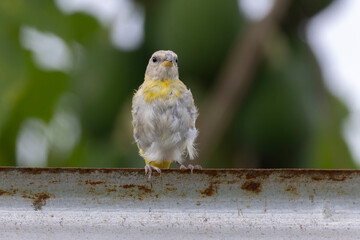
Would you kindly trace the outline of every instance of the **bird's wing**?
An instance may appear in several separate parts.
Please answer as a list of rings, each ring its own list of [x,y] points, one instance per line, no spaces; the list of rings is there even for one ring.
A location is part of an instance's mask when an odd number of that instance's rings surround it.
[[[139,89],[134,95],[132,101],[132,123],[134,131],[133,132],[134,138],[137,145],[140,150],[140,153],[144,150],[143,137],[142,121],[144,120],[142,115],[140,112],[141,108],[144,103],[142,96],[142,90],[141,85]]]
[[[194,100],[192,94],[190,90],[189,90],[183,95],[184,103],[185,105],[190,118],[189,125],[189,129],[187,135],[187,137],[186,146],[189,157],[191,160],[195,158],[197,156],[197,152],[194,146],[195,144],[195,140],[198,135],[198,132],[195,125],[196,120],[198,116],[198,111],[194,103]]]

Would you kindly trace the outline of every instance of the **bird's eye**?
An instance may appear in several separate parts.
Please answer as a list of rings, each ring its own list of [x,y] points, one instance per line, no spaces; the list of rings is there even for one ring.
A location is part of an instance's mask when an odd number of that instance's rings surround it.
[[[153,61],[154,63],[158,61],[159,60],[155,57],[153,57],[152,59],[152,63]]]
[[[178,63],[178,59],[176,57],[175,62]]]

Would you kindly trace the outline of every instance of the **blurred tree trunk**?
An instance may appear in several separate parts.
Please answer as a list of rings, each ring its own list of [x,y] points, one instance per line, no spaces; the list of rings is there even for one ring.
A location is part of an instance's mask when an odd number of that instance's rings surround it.
[[[277,0],[268,16],[261,21],[250,25],[246,33],[239,36],[236,40],[233,47],[230,51],[222,70],[219,74],[213,89],[203,103],[198,125],[200,130],[199,142],[199,146],[201,153],[199,162],[205,163],[218,145],[245,95],[251,82],[255,79],[253,75],[259,62],[262,58],[264,49],[264,44],[277,29],[280,22],[287,11],[290,0]]]

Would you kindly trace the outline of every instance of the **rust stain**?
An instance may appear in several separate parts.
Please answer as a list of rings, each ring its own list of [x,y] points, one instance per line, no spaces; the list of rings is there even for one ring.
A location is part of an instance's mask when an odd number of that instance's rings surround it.
[[[236,183],[236,180],[231,180],[227,181],[228,184],[232,184]]]
[[[215,192],[217,192],[217,188],[219,188],[215,185],[213,184],[215,183],[210,183],[209,187],[208,187],[202,191],[201,190],[199,191],[203,196],[201,197],[205,198],[203,197],[209,196],[209,197],[214,195]]]
[[[24,173],[37,174],[41,174],[43,172],[45,168],[16,168],[17,171]]]
[[[200,171],[199,173],[203,172],[207,174],[208,176],[215,177],[218,175],[218,171],[216,170],[210,170],[206,171]]]
[[[200,206],[201,204],[198,200],[196,203],[196,206]]]
[[[119,170],[120,169],[112,168],[39,168],[19,167],[2,167],[1,170],[4,171],[17,171],[21,173],[27,174],[31,174],[54,173],[58,174],[61,173],[73,173],[86,174],[99,172],[104,173],[109,173],[118,172]],[[120,170],[125,171],[129,174],[136,172],[139,172],[144,170],[142,169],[122,169]]]
[[[43,206],[47,205],[46,204],[46,202],[50,197],[55,198],[55,196],[54,195],[47,192],[33,193],[26,194],[28,193],[24,191],[21,197],[25,199],[30,199],[32,200],[32,204],[35,211],[41,210]]]
[[[261,192],[261,184],[260,182],[250,181],[246,181],[241,187],[241,189],[247,191],[252,192],[256,194],[259,194],[257,193]]]
[[[299,196],[299,192],[298,194],[296,187],[291,186],[287,186],[285,189],[285,191],[297,196]]]
[[[324,180],[339,181],[345,181],[347,177],[348,176],[346,176],[342,174],[334,173],[330,173],[332,174],[323,174],[315,175],[311,177],[313,179],[311,180],[318,181]]]
[[[5,195],[5,194],[8,195],[12,195],[14,194],[9,191],[5,191],[0,189],[0,196]]]
[[[329,179],[333,181],[345,181],[347,177],[345,175],[341,174],[331,174],[330,176],[329,174]]]
[[[111,189],[106,189],[107,192],[116,192],[118,190],[115,188],[109,188]]]
[[[96,181],[86,180],[85,183],[87,184],[94,185],[92,186],[100,184],[105,184],[105,181]]]
[[[173,187],[172,188],[168,187],[167,189],[166,187],[166,190],[171,191],[176,191],[178,189]]]
[[[174,185],[170,183],[166,183],[165,186],[172,186]]]
[[[139,190],[143,191],[147,193],[150,193],[154,191],[148,187],[144,185],[140,185],[138,186],[137,186]]]
[[[258,170],[252,170],[246,173],[246,179],[248,180],[258,178],[260,177],[264,179],[268,178],[271,174],[273,172],[268,171]]]
[[[14,195],[18,192],[18,189],[14,189],[10,191],[8,191],[0,189],[0,196],[5,195],[13,196]]]
[[[265,204],[264,211],[266,214],[267,210],[267,199],[265,197]]]
[[[242,173],[238,173],[234,176],[237,177],[238,179],[242,179],[244,174]]]
[[[316,181],[320,181],[325,179],[324,176],[312,176],[312,180]]]
[[[281,175],[278,177],[285,179],[289,179],[293,178],[293,175],[289,175],[291,174],[287,175]]]
[[[121,185],[119,186],[126,189],[130,188],[134,188],[136,186],[133,184],[127,184],[123,185]]]
[[[34,199],[34,197],[26,195],[22,195],[22,198],[27,199]]]
[[[47,182],[49,183],[56,184],[61,182],[58,180],[55,180]]]
[[[305,175],[311,173],[306,170],[301,170],[297,171],[284,171],[279,177],[284,179],[288,179],[297,178],[305,176]]]
[[[92,194],[94,194],[96,189],[94,187],[90,187],[89,191],[88,192]]]
[[[46,193],[38,193],[40,194],[35,194],[35,198],[36,197],[33,201],[33,206],[35,211],[41,210],[43,206],[47,205],[46,204],[46,200],[50,198],[50,195]]]
[[[333,181],[344,181],[348,178],[352,178],[352,174],[357,172],[355,171],[357,170],[315,170],[302,169],[298,170],[292,170],[284,171],[279,177],[284,179],[301,178],[307,177],[314,181],[330,180]]]

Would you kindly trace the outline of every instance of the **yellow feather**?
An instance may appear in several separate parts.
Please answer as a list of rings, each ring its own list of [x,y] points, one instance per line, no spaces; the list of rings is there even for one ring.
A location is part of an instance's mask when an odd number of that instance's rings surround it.
[[[158,163],[154,162],[151,162],[151,165],[159,168],[169,168],[171,163],[171,161],[165,161],[163,162]],[[145,158],[145,163],[148,164],[147,158],[146,160]]]
[[[159,168],[169,168],[171,164],[171,161],[164,161],[159,163],[153,162],[151,162],[151,165]],[[142,153],[144,153],[142,149],[138,146],[139,150],[139,154],[142,155],[144,154]],[[146,158],[144,158],[146,164],[148,164],[148,162]]]
[[[187,90],[186,86],[179,80],[172,79],[162,80],[154,80],[149,77],[146,74],[145,79],[145,80],[142,86],[142,87],[144,98],[146,102],[150,102],[155,99],[167,99],[169,98],[171,94],[179,98],[181,98],[183,93]]]

